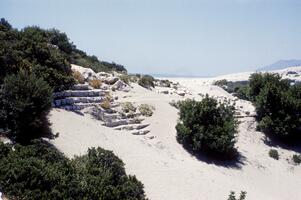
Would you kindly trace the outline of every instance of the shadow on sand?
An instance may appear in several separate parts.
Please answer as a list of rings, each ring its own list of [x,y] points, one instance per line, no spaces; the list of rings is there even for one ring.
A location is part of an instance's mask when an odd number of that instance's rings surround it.
[[[246,157],[242,155],[235,149],[231,155],[222,157],[216,154],[214,154],[206,152],[202,152],[202,153],[195,151],[190,148],[185,146],[183,148],[200,161],[204,162],[208,164],[214,165],[227,168],[237,169],[241,169],[244,164],[246,160]]]
[[[271,134],[265,133],[265,137],[263,138],[263,142],[267,145],[271,147],[279,147],[288,150],[293,151],[300,154],[301,152],[301,137],[298,137],[287,139],[277,137]]]

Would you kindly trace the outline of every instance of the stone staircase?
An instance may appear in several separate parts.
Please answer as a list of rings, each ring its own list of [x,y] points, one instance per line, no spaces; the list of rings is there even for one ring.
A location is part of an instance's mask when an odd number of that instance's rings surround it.
[[[105,97],[105,96],[109,91],[104,90],[100,89],[93,89],[87,84],[77,84],[79,85],[74,85],[70,90],[54,93],[54,101],[53,103],[54,107],[59,108],[63,108],[67,110],[71,110],[74,111],[83,109],[87,107],[95,106],[104,101]]]
[[[95,108],[95,109],[92,114],[94,116],[98,119],[102,121],[104,126],[110,127],[115,129],[113,130],[117,130],[121,131],[122,130],[131,131],[131,134],[136,135],[144,135],[150,132],[151,131],[144,129],[150,125],[148,124],[142,124],[142,123],[144,119],[137,116],[132,117],[134,118],[129,118],[114,110],[105,110],[101,108]]]

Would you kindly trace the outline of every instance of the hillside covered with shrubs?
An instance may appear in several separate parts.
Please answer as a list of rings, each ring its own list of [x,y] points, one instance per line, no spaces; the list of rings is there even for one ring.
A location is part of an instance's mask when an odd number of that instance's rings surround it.
[[[87,155],[80,156],[70,160],[48,143],[39,139],[46,133],[52,134],[50,130],[47,116],[51,108],[53,97],[53,92],[64,90],[77,83],[72,73],[70,62],[86,67],[90,67],[97,71],[126,71],[123,66],[112,63],[99,61],[96,56],[90,56],[78,49],[69,40],[66,34],[54,29],[45,30],[35,26],[25,28],[21,30],[14,29],[5,19],[0,19],[0,136],[8,137],[12,144],[4,144],[0,141],[0,190],[10,199],[66,199],[141,200],[146,199],[143,188],[143,184],[134,177],[126,175],[123,162],[111,152],[100,148],[89,149]]]
[[[256,109],[258,123],[258,129],[266,133],[270,136],[276,137],[281,139],[284,141],[300,141],[301,119],[301,83],[295,83],[287,79],[283,79],[279,74],[265,73],[255,73],[250,76],[249,81],[245,82],[232,82],[225,80],[216,81],[214,84],[219,86],[241,99],[252,101]]]

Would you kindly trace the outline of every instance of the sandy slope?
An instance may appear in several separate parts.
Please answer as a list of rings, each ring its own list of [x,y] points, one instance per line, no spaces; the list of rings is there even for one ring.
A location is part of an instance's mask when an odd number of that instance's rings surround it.
[[[150,125],[151,132],[145,136],[135,136],[126,131],[117,131],[101,126],[100,122],[92,118],[88,115],[82,116],[75,113],[57,109],[53,109],[49,117],[54,133],[59,132],[59,137],[51,142],[68,156],[84,154],[89,147],[98,146],[114,151],[124,162],[127,172],[135,175],[144,183],[147,196],[152,200],[201,200],[205,199],[216,200],[226,199],[231,189],[238,193],[242,190],[247,191],[247,199],[283,200],[301,199],[301,166],[295,166],[288,161],[295,152],[276,147],[280,154],[280,160],[276,161],[268,156],[268,152],[271,147],[265,143],[263,134],[255,131],[256,124],[252,117],[242,118],[239,130],[237,146],[242,158],[238,164],[228,163],[221,164],[209,162],[204,159],[199,160],[188,153],[177,143],[175,127],[177,120],[177,110],[168,104],[171,99],[182,99],[176,95],[159,94],[155,91],[150,91],[135,85],[130,93],[119,93],[120,101],[133,101],[138,103],[146,103],[154,105],[156,109],[154,115],[146,120]],[[229,98],[234,98],[219,87],[209,85],[210,79],[179,79],[174,79],[188,88],[192,93],[191,97],[200,98],[199,93],[208,93],[216,97],[221,96]],[[253,114],[254,108],[249,102],[238,100],[237,107],[243,112],[248,111]],[[149,136],[156,136],[150,140]],[[122,98],[125,94],[128,98]]]

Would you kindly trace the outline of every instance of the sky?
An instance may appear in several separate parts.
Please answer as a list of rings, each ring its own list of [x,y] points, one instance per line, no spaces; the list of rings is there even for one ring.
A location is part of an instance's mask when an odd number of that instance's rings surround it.
[[[66,33],[72,42],[80,49],[84,50],[90,55],[96,55],[100,60],[111,61],[124,65],[132,73],[159,74],[190,75],[195,76],[209,76],[254,70],[282,59],[301,59],[301,0],[0,0],[0,16],[6,19],[16,28],[21,29],[29,25],[37,25],[43,28],[56,28]]]

